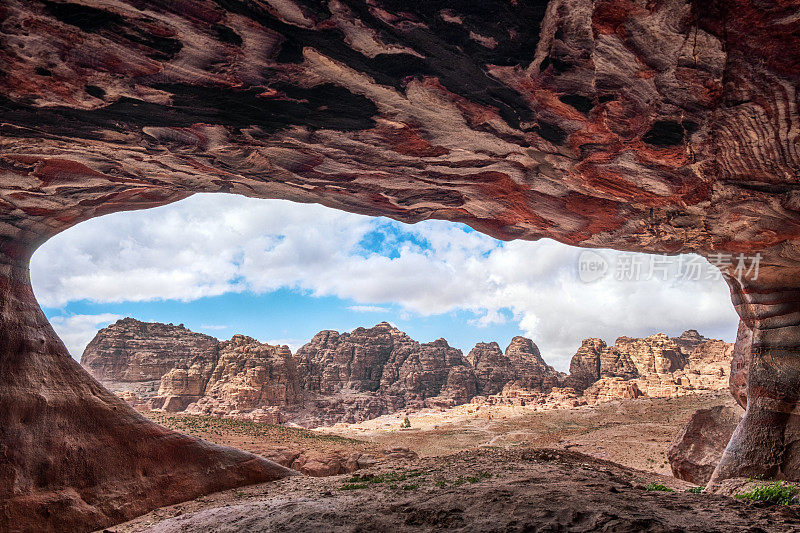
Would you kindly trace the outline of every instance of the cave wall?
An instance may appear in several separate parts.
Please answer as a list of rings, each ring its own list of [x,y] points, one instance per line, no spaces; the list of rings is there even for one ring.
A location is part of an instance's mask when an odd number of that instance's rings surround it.
[[[69,226],[104,213],[162,205],[198,192],[222,192],[307,202],[410,222],[433,218],[457,221],[500,239],[552,238],[573,245],[659,253],[761,253],[763,258],[759,281],[729,279],[735,305],[749,334],[739,348],[747,367],[744,389],[748,410],[717,472],[721,477],[759,473],[798,478],[791,430],[800,382],[798,263],[800,155],[797,88],[800,71],[800,14],[797,0],[613,0],[487,1],[213,0],[8,0],[0,5],[0,387],[0,527],[15,519],[29,529],[94,529],[207,491],[286,475],[252,457],[235,456],[244,469],[217,483],[198,481],[184,491],[162,492],[166,471],[153,476],[152,464],[165,440],[75,365],[39,310],[29,286],[27,263],[35,247]],[[232,460],[230,453],[193,442],[169,456],[188,480]],[[140,462],[119,461],[132,453],[127,439],[144,431],[152,435],[137,446]],[[50,427],[60,427],[44,445],[36,439]],[[89,404],[94,422],[84,423]]]

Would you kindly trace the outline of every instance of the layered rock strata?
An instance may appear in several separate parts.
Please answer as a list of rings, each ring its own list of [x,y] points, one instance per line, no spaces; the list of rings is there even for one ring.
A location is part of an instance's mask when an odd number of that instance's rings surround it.
[[[9,0],[0,5],[0,117],[0,295],[0,447],[18,452],[3,456],[0,472],[5,508],[0,517],[37,529],[95,529],[142,512],[146,505],[109,514],[102,505],[122,488],[157,495],[153,479],[127,484],[140,471],[123,460],[131,451],[130,439],[119,437],[122,426],[134,433],[131,410],[91,391],[97,384],[76,365],[57,363],[68,355],[36,303],[27,271],[31,254],[45,240],[80,221],[112,212],[167,204],[197,192],[224,192],[325,204],[335,208],[411,222],[432,218],[459,221],[501,239],[551,238],[573,245],[659,253],[696,252],[720,264],[749,340],[738,345],[747,368],[747,410],[717,470],[717,478],[762,474],[800,479],[800,441],[791,440],[800,392],[800,230],[798,173],[800,6],[796,1],[716,0],[554,0],[535,2],[410,3],[376,0],[368,4],[296,0],[276,2],[38,1]],[[741,276],[736,261],[724,255],[741,253],[760,256],[759,276]],[[57,517],[30,511],[28,501],[66,497]],[[70,442],[88,445],[95,439],[105,442],[106,456],[69,452]],[[58,425],[67,429],[49,446],[29,447]],[[159,456],[167,441],[158,438],[142,445],[144,455]],[[103,484],[104,458],[116,463],[113,486]],[[66,472],[86,468],[91,487],[81,487]],[[198,478],[211,476],[207,463],[194,466]],[[86,412],[97,406],[92,426],[82,425]],[[208,453],[210,464],[224,463],[223,452]],[[27,424],[28,412],[38,412],[41,426]],[[62,465],[43,476],[40,464]],[[40,398],[49,398],[50,411],[39,410]],[[154,496],[148,506],[166,503]],[[69,498],[80,490],[86,499]]]
[[[645,396],[671,397],[706,390],[719,390],[726,387],[733,346],[722,341],[705,339],[692,330],[674,339],[660,333],[643,339],[621,337],[612,347],[597,339],[586,339],[571,360],[571,375],[562,374],[546,364],[536,344],[524,337],[514,337],[503,353],[497,343],[478,343],[466,357],[443,339],[421,344],[386,322],[345,333],[322,331],[294,354],[285,346],[271,346],[238,334],[226,342],[195,334],[182,327],[143,323],[126,318],[102,330],[87,347],[84,362],[90,372],[106,379],[106,384],[137,408],[159,409],[274,423],[292,422],[309,427],[357,422],[402,410],[415,410],[426,407],[445,408],[470,402],[521,405],[538,408],[570,407]],[[166,360],[175,366],[161,377],[158,389],[133,394],[126,379],[142,375],[141,368],[159,368]],[[202,341],[209,357],[197,356],[197,344]],[[173,343],[168,339],[171,332],[175,334]]]

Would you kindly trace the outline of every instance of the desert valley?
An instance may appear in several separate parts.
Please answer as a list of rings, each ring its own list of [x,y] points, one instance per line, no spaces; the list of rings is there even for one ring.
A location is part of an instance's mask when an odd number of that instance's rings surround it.
[[[0,15],[0,532],[340,532],[772,532],[800,530],[800,0],[2,0]],[[428,342],[419,342],[388,322],[349,331],[314,330],[363,324],[367,316],[391,321]],[[225,341],[170,324],[138,321],[125,315],[181,322],[210,333],[225,331]],[[481,327],[510,343],[476,342]]]
[[[234,490],[155,511],[112,530],[120,532],[226,530],[221,524],[230,522],[230,529],[313,530],[319,526],[319,502],[325,502],[325,525],[332,530],[348,530],[351,519],[376,530],[427,528],[448,528],[481,523],[481,514],[490,513],[496,521],[508,499],[531,502],[545,497],[554,503],[536,512],[518,510],[526,520],[507,517],[489,530],[522,530],[536,523],[537,530],[670,530],[680,524],[684,511],[700,512],[699,521],[707,531],[721,530],[726,519],[747,508],[749,526],[783,531],[799,518],[796,512],[753,511],[747,502],[730,497],[753,488],[754,480],[737,480],[701,494],[743,412],[729,391],[733,345],[690,330],[675,338],[660,333],[644,338],[620,337],[612,346],[597,338],[585,339],[573,357],[568,375],[549,367],[533,340],[516,336],[504,351],[494,342],[478,343],[466,356],[443,339],[421,344],[386,322],[348,332],[322,331],[294,353],[286,346],[273,346],[239,334],[224,342],[173,324],[147,323],[127,317],[99,331],[84,353],[81,364],[102,383],[158,424],[220,444],[250,451],[304,474],[266,486]],[[656,513],[647,502],[655,497],[672,502]],[[584,494],[588,487],[603,487],[600,494]]]

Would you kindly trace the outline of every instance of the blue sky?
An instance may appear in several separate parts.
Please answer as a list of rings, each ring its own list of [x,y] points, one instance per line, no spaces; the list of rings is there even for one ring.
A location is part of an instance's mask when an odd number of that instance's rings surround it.
[[[583,337],[600,337],[611,343],[619,335],[642,336],[662,331],[675,335],[692,327],[711,337],[734,339],[737,321],[722,279],[679,279],[677,262],[691,257],[673,258],[673,271],[667,280],[650,277],[633,281],[614,275],[614,265],[632,258],[646,266],[651,256],[598,251],[611,267],[606,276],[589,284],[579,278],[577,266],[581,250],[550,241],[502,243],[457,224],[431,220],[410,226],[386,219],[349,214],[313,205],[221,195],[196,195],[179,203],[150,210],[118,213],[87,221],[51,239],[35,253],[31,267],[34,291],[57,332],[77,360],[96,330],[125,315],[148,321],[170,322],[225,339],[239,332],[266,342],[288,344],[295,350],[323,328],[345,331],[387,320],[423,343],[442,337],[466,353],[478,341],[498,341],[504,348],[515,334],[532,337],[549,363],[564,371]]]

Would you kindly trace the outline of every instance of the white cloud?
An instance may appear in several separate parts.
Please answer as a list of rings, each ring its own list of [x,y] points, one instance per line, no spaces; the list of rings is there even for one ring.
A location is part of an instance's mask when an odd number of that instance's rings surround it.
[[[267,344],[274,346],[280,346],[284,345],[288,346],[293,353],[297,351],[301,347],[308,342],[309,339],[303,339],[305,340],[290,338],[283,338],[279,339],[270,339],[264,342]]]
[[[631,256],[643,261],[649,256],[602,251],[611,265],[606,277],[589,284],[578,279],[577,263],[580,250],[551,241],[502,243],[458,225],[430,220],[411,226],[310,205],[218,195],[198,195],[177,204],[147,211],[111,215],[80,224],[49,241],[35,254],[31,268],[35,291],[43,306],[60,307],[71,301],[85,299],[100,302],[143,301],[164,298],[188,300],[231,292],[263,292],[285,287],[300,289],[317,296],[334,296],[358,302],[350,309],[361,312],[388,312],[377,304],[391,302],[398,305],[401,318],[466,310],[476,313],[475,326],[481,327],[512,320],[536,342],[549,362],[564,370],[582,338],[593,336],[612,342],[619,335],[642,336],[662,330],[673,335],[692,327],[705,334],[733,339],[737,321],[723,280],[676,281],[674,272],[668,280],[617,281],[615,266]],[[386,242],[366,249],[359,244],[377,235]]]
[[[391,312],[391,308],[372,305],[353,305],[346,308],[354,312],[367,313],[386,313]]]
[[[62,340],[72,356],[79,360],[86,346],[96,334],[99,329],[105,327],[111,323],[124,317],[108,313],[93,315],[63,315],[52,317],[50,321],[54,329]]]

